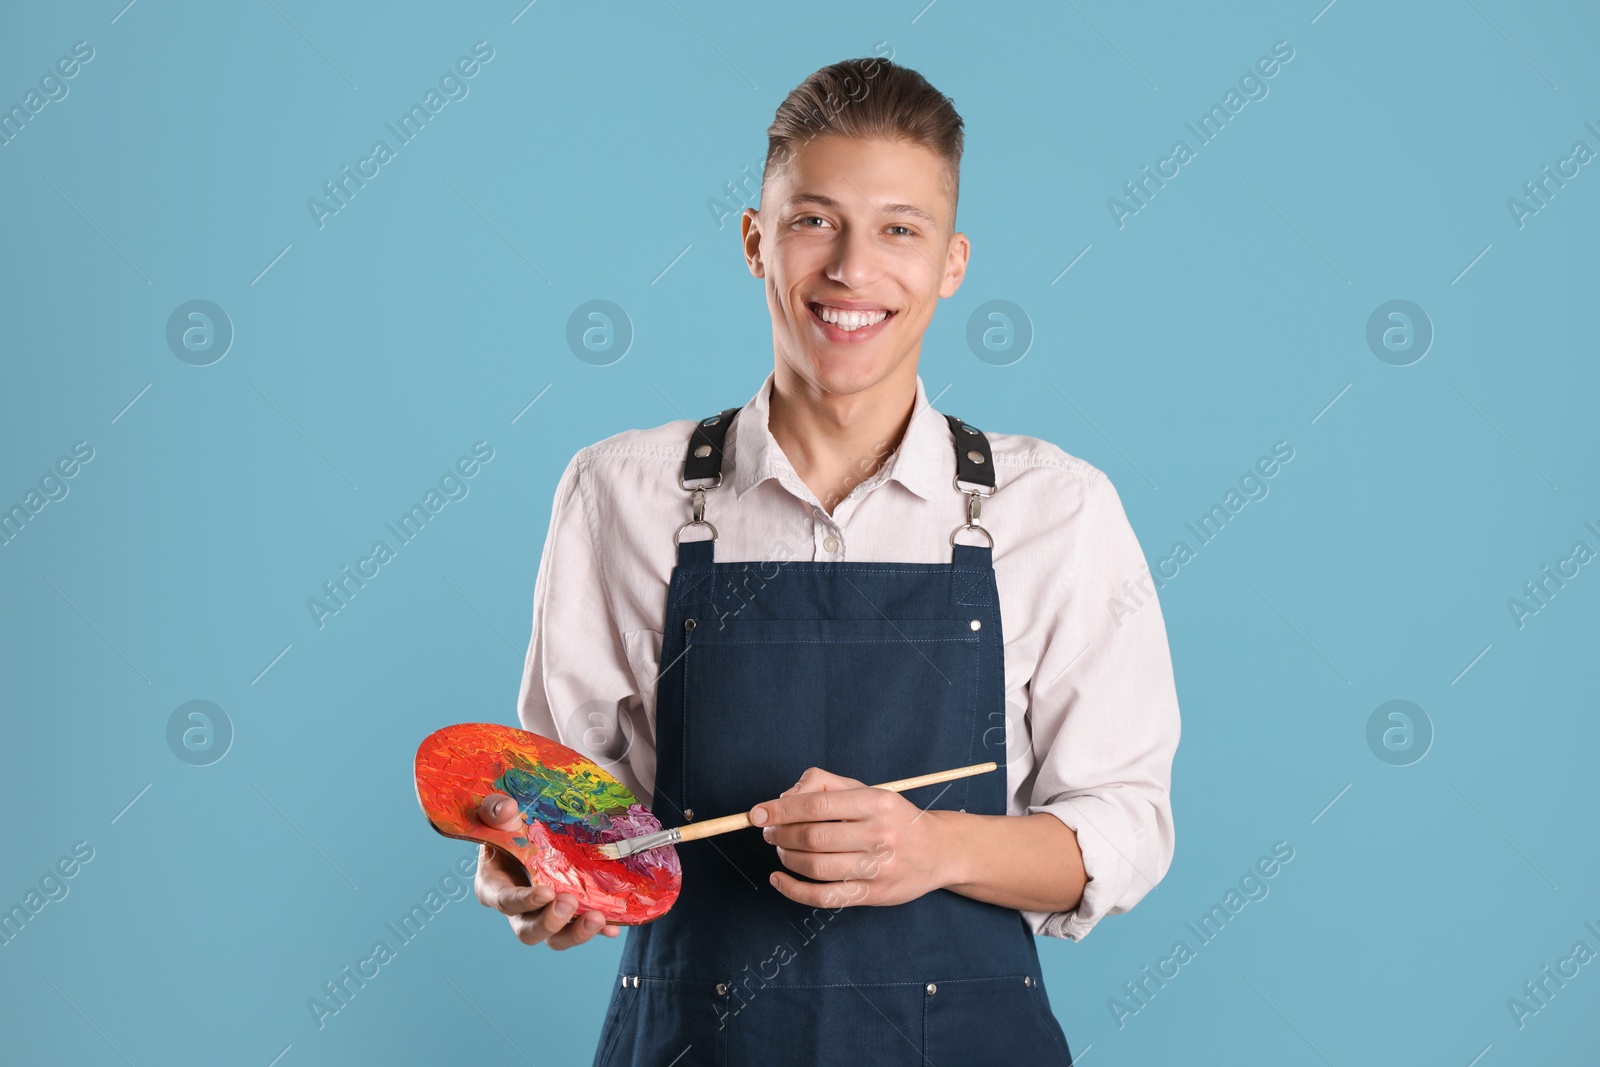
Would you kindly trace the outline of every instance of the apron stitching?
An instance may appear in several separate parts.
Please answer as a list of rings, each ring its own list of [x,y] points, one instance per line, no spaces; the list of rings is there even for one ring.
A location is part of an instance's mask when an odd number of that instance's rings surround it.
[[[973,750],[976,732],[981,726],[984,720],[979,714],[979,684],[983,674],[981,654],[982,648],[980,641],[979,648],[978,669],[971,672],[973,677],[972,686],[971,706],[974,722],[973,732],[969,732],[969,743],[966,764],[970,766],[973,762]],[[963,779],[962,811],[968,806],[971,782],[971,778]],[[1004,774],[1004,768],[1000,769]]]
[[[923,1033],[922,1044],[923,1052],[922,1056],[923,1062],[927,1063],[926,1051],[929,1045],[930,1017],[933,998],[924,996],[923,1001]]]
[[[688,659],[688,652],[691,643],[688,637],[684,635],[684,666],[682,674],[682,699],[677,702],[680,710],[680,724],[679,733],[680,743],[681,769],[679,782],[680,796],[686,807],[692,807],[688,794],[689,788],[688,770],[689,760],[689,707],[690,679]],[[679,813],[680,819],[682,814],[681,809]]]
[[[626,1002],[619,1007],[614,1019],[608,1019],[606,1024],[611,1030],[611,1035],[600,1058],[601,1064],[609,1064],[614,1054],[625,1024],[628,1022],[635,1005],[636,996],[626,996]]]
[[[904,643],[916,644],[931,643],[957,643],[978,644],[978,638],[963,635],[954,637],[921,637],[899,641],[886,640],[882,638],[824,638],[750,639],[716,642],[712,639],[701,644],[720,643],[735,645],[756,645],[837,644],[880,644],[894,646]],[[877,622],[881,620],[849,620],[852,621]],[[947,620],[953,624],[959,620]]]
[[[947,563],[904,563],[879,566],[879,561],[847,561],[780,560],[783,569],[802,573],[826,575],[835,572],[855,574],[902,574],[907,573],[896,568],[906,567],[934,576],[941,571],[953,571],[964,576],[976,576],[981,580],[985,567],[967,564]],[[774,561],[753,560],[746,561],[721,562],[716,565],[723,570]],[[777,575],[763,580],[770,582],[777,580]],[[700,575],[697,581],[702,581],[707,575]],[[799,568],[810,568],[804,571]]]
[[[681,590],[682,594],[680,602],[687,602],[711,576],[709,572],[701,574],[693,575],[687,580]]]

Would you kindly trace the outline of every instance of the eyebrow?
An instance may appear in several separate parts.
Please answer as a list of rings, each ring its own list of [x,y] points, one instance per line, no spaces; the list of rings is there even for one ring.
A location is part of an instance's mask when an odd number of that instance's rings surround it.
[[[937,225],[937,220],[928,212],[912,204],[898,203],[878,205],[878,210],[884,214],[893,215],[908,215],[922,220],[931,226]],[[811,204],[838,211],[843,206],[837,201],[822,194],[799,193],[789,199],[788,206],[796,206]]]

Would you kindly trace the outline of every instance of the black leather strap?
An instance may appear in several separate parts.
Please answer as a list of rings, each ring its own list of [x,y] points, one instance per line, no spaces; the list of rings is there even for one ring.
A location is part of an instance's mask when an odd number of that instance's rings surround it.
[[[986,436],[954,415],[945,414],[945,418],[953,431],[956,456],[958,481],[995,488],[995,479],[991,450]]]
[[[741,408],[731,407],[696,424],[691,436],[684,461],[682,479],[686,483],[702,480],[718,480],[721,473],[724,443],[731,424]],[[984,434],[955,416],[946,414],[946,419],[953,433],[958,481],[994,488],[995,478],[989,442]]]
[[[691,435],[684,464],[682,478],[685,483],[703,479],[719,481],[723,458],[723,447],[729,427],[741,408],[731,407],[698,423]]]

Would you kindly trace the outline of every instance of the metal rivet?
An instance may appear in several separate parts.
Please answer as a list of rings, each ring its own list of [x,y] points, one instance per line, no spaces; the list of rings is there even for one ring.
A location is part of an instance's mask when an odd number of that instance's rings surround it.
[[[937,991],[937,985],[934,983],[928,983],[926,987],[926,993],[929,995],[934,995]]]
[[[1033,985],[1031,976],[1024,976],[1024,985],[1030,987]]]
[[[727,995],[728,987],[726,983],[718,983],[715,988],[717,996],[723,996]]]
[[[684,628],[687,630],[693,630],[696,625],[696,620],[693,618],[686,618],[684,622]]]
[[[702,425],[709,426],[714,425],[720,421],[720,416],[714,416],[702,421]]]
[[[966,455],[969,460],[976,464],[983,464],[985,460],[981,452],[975,451],[969,451]]]
[[[685,808],[683,814],[686,821],[691,821],[694,816],[693,810],[690,808]]]
[[[712,449],[710,445],[706,444],[702,444],[694,449],[694,455],[698,458],[704,458],[710,455]]]
[[[972,619],[970,622],[970,630],[977,631],[981,629],[981,620],[977,619]]]
[[[959,812],[964,813],[965,813],[965,808],[963,807],[958,809]]]
[[[969,426],[963,425],[963,429],[966,433],[975,435],[979,433],[979,431]]]

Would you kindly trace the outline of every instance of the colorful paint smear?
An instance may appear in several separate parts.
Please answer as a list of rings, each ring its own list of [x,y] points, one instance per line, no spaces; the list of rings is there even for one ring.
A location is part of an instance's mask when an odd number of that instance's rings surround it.
[[[640,924],[657,918],[674,904],[681,886],[681,866],[671,845],[611,861],[598,853],[598,844],[657,831],[661,823],[618,781],[589,758],[547,737],[498,724],[468,723],[447,727],[428,736],[419,748],[415,766],[418,800],[436,831],[447,836],[493,844],[516,856],[528,870],[531,882],[577,895],[580,910],[599,910],[614,924]],[[489,792],[503,792],[516,800],[526,825],[520,834],[502,832],[479,821],[477,807]]]

